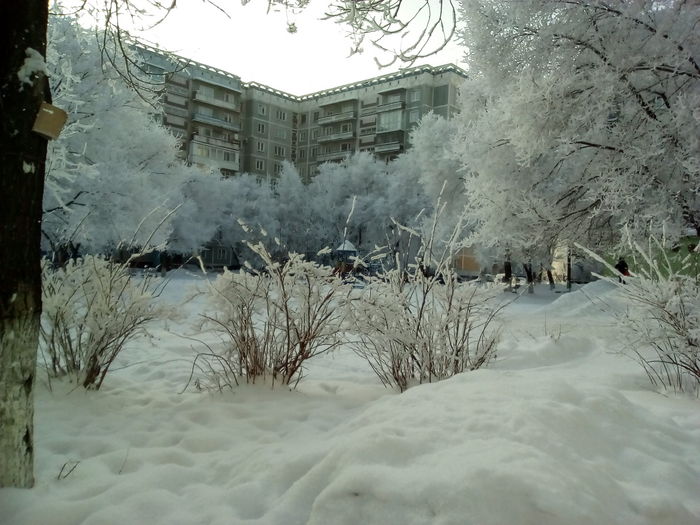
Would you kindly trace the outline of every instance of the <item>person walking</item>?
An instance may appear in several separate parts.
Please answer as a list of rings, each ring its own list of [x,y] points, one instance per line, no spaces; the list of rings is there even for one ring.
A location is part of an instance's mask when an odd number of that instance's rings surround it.
[[[629,270],[628,265],[623,257],[621,256],[615,266],[615,268],[620,274],[618,277],[619,283],[626,284],[622,276],[629,276]]]

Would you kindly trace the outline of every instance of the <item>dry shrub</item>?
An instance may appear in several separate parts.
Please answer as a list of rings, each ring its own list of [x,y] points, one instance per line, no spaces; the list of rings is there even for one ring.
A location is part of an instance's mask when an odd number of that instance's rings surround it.
[[[249,246],[263,260],[263,270],[254,274],[243,271],[236,273],[226,271],[212,283],[207,294],[210,309],[213,313],[203,315],[203,328],[212,330],[221,336],[224,342],[222,351],[213,349],[197,356],[195,364],[208,378],[208,386],[219,389],[237,385],[241,379],[252,384],[260,379],[295,387],[302,376],[304,364],[308,359],[333,349],[340,344],[345,313],[345,304],[350,288],[332,274],[332,268],[305,260],[300,254],[290,254],[285,262],[275,262],[263,244]]]
[[[151,322],[171,316],[171,310],[157,301],[155,288],[151,277],[147,275],[142,278],[131,277],[127,264],[116,264],[96,256],[87,256],[80,259],[70,260],[63,268],[53,269],[46,260],[43,264],[41,343],[41,353],[50,378],[67,376],[85,388],[96,390],[100,388],[114,361],[127,342],[139,336],[148,335],[147,327]]]

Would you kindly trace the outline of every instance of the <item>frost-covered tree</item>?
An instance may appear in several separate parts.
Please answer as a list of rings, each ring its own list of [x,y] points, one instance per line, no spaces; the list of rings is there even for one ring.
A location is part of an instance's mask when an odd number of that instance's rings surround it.
[[[278,228],[276,234],[281,246],[288,251],[304,254],[320,250],[325,226],[323,218],[317,215],[318,208],[315,203],[311,202],[308,194],[309,188],[304,184],[295,167],[290,163],[285,162],[281,173],[274,187],[275,201],[274,208],[277,219]]]
[[[51,142],[47,160],[46,188],[42,229],[48,248],[55,249],[70,243],[79,244],[93,252],[122,244],[134,246],[165,245],[172,236],[174,214],[184,203],[183,188],[198,183],[206,184],[206,175],[195,168],[188,168],[178,157],[179,146],[176,138],[154,119],[153,111],[157,102],[155,93],[138,93],[128,84],[111,63],[104,63],[99,45],[103,38],[100,32],[89,32],[79,26],[72,16],[51,17],[47,61],[55,103],[69,112],[69,121],[58,140]],[[179,239],[188,244],[197,244],[207,240],[191,231],[189,237]]]
[[[307,189],[311,205],[315,210],[316,215],[325,225],[325,235],[320,239],[319,248],[325,246],[335,247],[344,240],[349,240],[362,252],[372,251],[378,245],[385,245],[396,222],[407,224],[417,215],[423,204],[423,192],[417,184],[411,182],[411,175],[402,173],[392,164],[387,164],[367,153],[361,152],[350,156],[339,163],[328,163],[321,166],[319,172]]]
[[[351,54],[363,52],[368,44],[382,56],[383,65],[389,65],[399,61],[411,65],[420,59],[432,56],[446,47],[456,34],[458,26],[458,10],[459,2],[455,0],[376,0],[369,1],[345,0],[332,0],[326,3],[325,12],[325,19],[330,20],[347,28],[352,39]],[[310,2],[306,0],[267,0],[268,8],[272,10],[285,9],[287,16],[287,30],[293,34],[299,29],[296,24],[294,14],[307,8]]]
[[[700,180],[700,40],[699,35],[700,7],[694,2],[641,0],[636,2],[587,0],[466,0],[463,5],[466,27],[463,38],[469,50],[470,80],[463,90],[461,127],[453,142],[454,150],[464,168],[470,215],[478,226],[476,240],[483,244],[498,243],[532,249],[575,240],[591,246],[615,243],[622,224],[628,224],[642,235],[663,222],[678,235],[686,223],[698,227],[698,192]]]
[[[438,242],[450,237],[465,208],[465,197],[464,180],[458,160],[450,152],[450,141],[456,131],[457,122],[445,119],[441,116],[430,113],[421,119],[418,126],[410,133],[411,148],[394,161],[394,168],[404,180],[404,184],[410,187],[418,184],[418,189],[424,196],[424,205],[426,210],[421,221],[424,230],[432,229],[434,213],[441,215],[434,235]]]
[[[246,247],[244,241],[252,243],[262,242],[267,244],[271,251],[275,249],[268,243],[273,242],[273,234],[278,228],[278,222],[275,210],[276,203],[272,187],[268,180],[259,180],[255,175],[244,174],[225,181],[231,184],[228,206],[231,221],[222,226],[222,238],[230,244],[238,247],[239,257],[243,256],[244,260],[252,259],[251,264],[256,258]]]

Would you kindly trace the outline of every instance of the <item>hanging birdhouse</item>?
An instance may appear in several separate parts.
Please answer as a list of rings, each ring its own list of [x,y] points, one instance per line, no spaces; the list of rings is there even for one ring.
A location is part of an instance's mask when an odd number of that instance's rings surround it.
[[[47,139],[57,139],[67,119],[67,113],[63,110],[48,103],[42,102],[33,127],[33,131]]]

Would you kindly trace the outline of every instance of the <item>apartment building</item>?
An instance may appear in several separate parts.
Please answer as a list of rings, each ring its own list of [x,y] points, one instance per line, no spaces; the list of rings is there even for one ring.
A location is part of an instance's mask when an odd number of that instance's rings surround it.
[[[241,172],[241,114],[243,90],[240,78],[224,71],[172,55],[167,55],[153,48],[137,47],[152,77],[164,83],[163,106],[163,121],[182,142],[182,156],[190,163],[218,169],[225,175],[232,175]]]
[[[299,139],[296,164],[302,175],[313,176],[320,163],[339,160],[352,153],[359,151],[366,151],[386,160],[392,159],[410,147],[409,132],[425,114],[431,111],[450,119],[457,111],[457,98],[460,86],[466,77],[466,73],[452,64],[438,67],[420,66],[300,97]]]
[[[430,111],[450,119],[456,112],[459,88],[467,74],[455,65],[421,66],[301,96],[294,95],[254,82],[243,83],[238,76],[174,55],[167,55],[157,49],[139,46],[138,50],[149,68],[164,81],[163,121],[182,139],[183,155],[188,162],[220,169],[225,176],[245,172],[264,177],[275,177],[280,173],[284,161],[293,162],[304,180],[311,180],[322,162],[337,161],[357,151],[366,151],[386,160],[392,159],[410,147],[409,131]]]
[[[299,102],[295,96],[257,83],[253,82],[244,85],[244,101],[242,171],[260,176],[277,176],[281,172],[284,161],[295,162],[296,157],[297,125]]]

